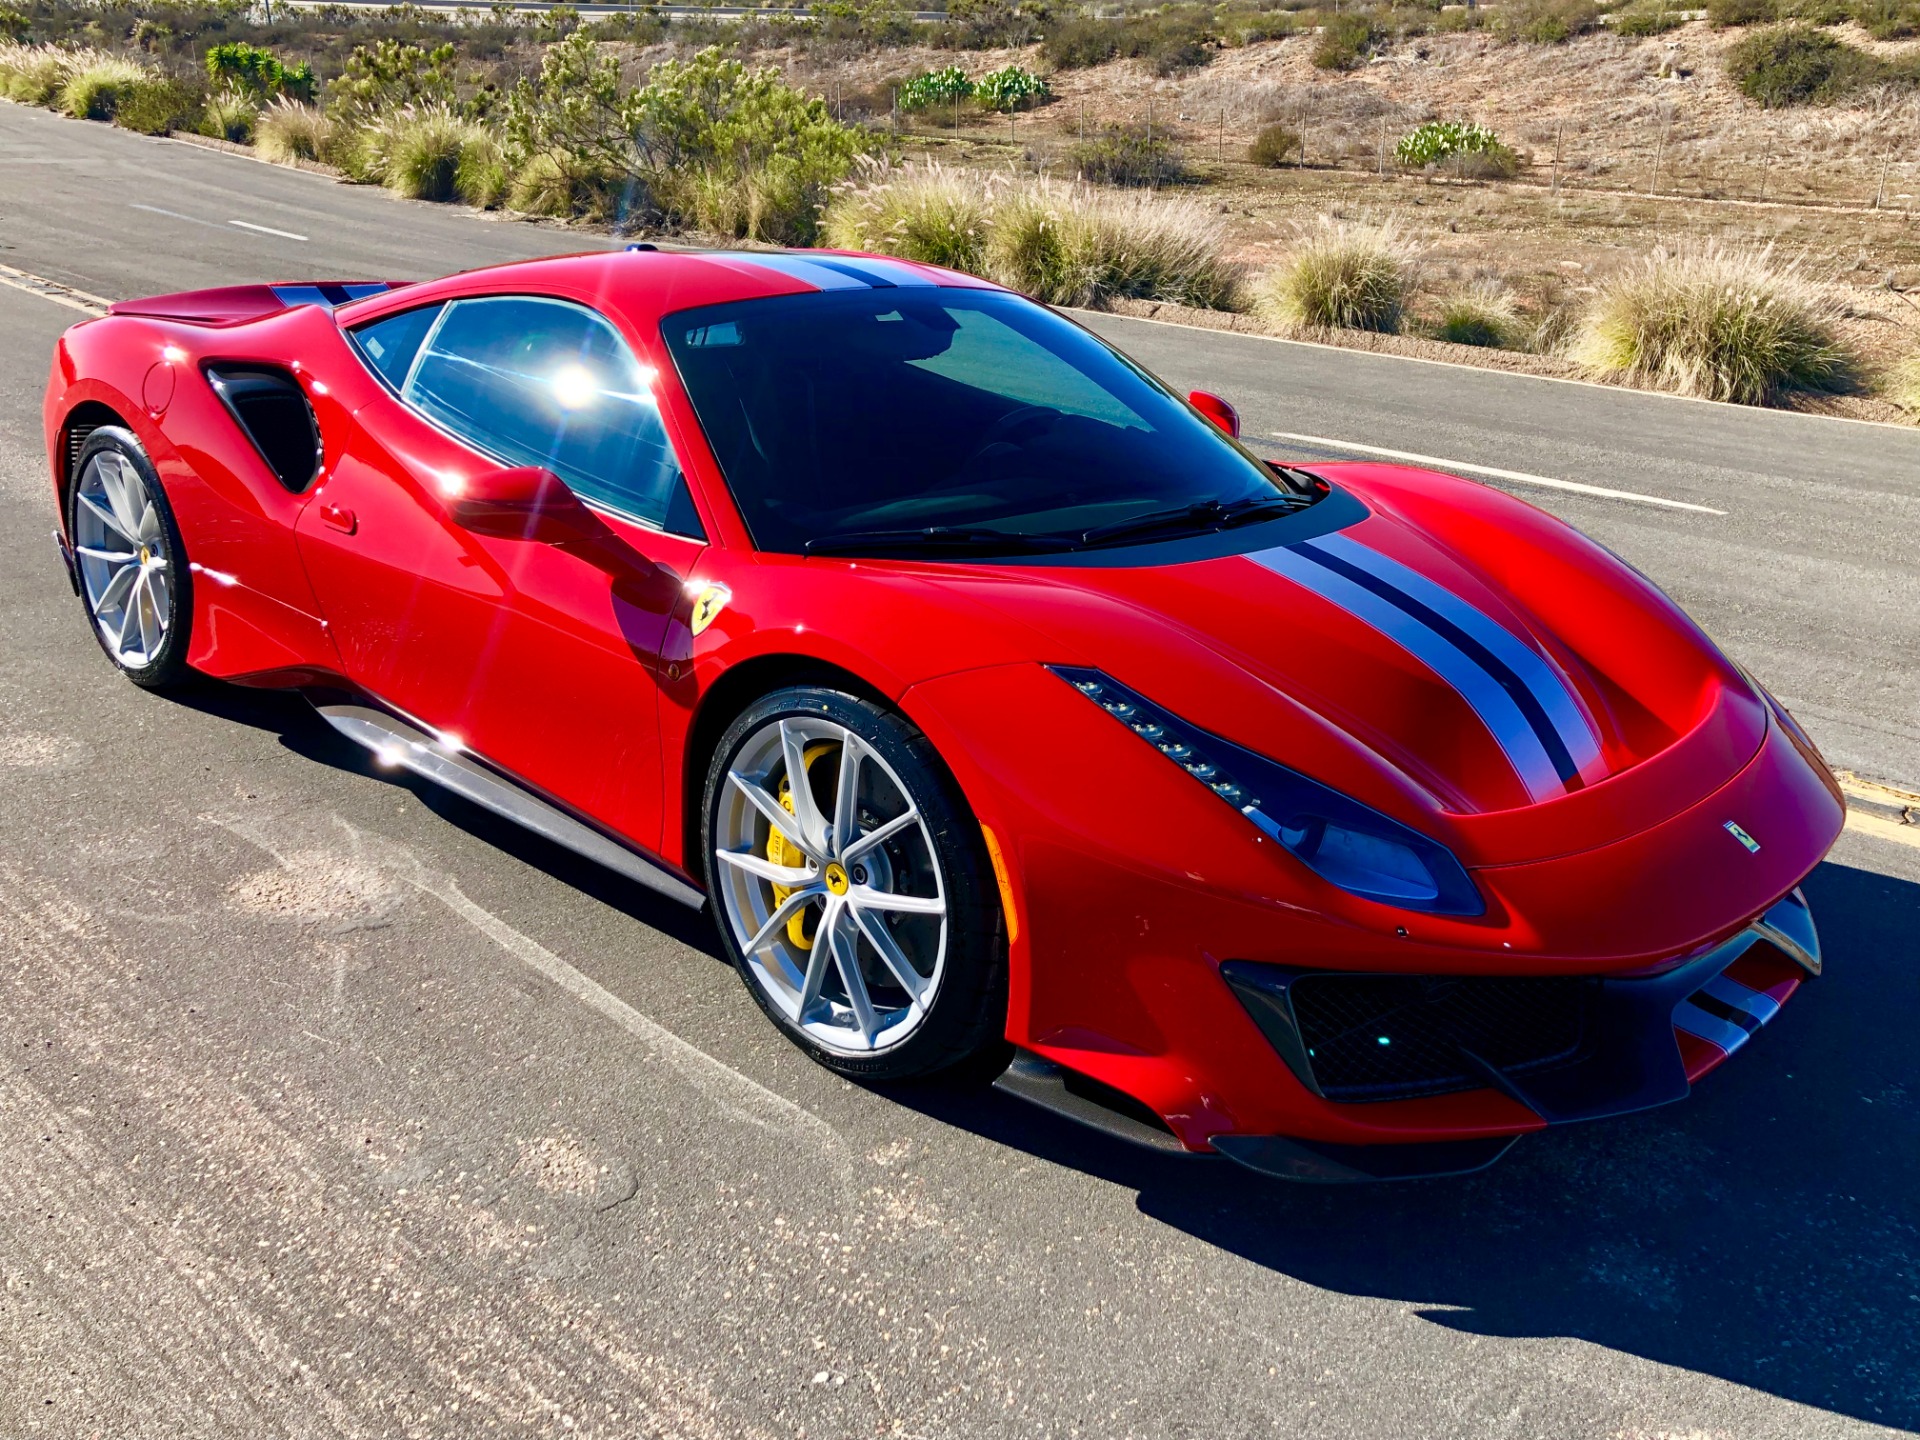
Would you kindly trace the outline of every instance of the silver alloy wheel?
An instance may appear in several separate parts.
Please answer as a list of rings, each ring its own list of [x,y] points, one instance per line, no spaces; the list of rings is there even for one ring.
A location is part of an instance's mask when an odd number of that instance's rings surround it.
[[[91,614],[110,653],[127,669],[141,669],[153,663],[164,641],[171,616],[172,558],[161,517],[141,475],[122,455],[104,449],[90,458],[79,480],[74,511],[74,549]]]
[[[884,759],[857,734],[825,718],[795,716],[771,721],[752,734],[736,754],[719,797],[713,831],[719,904],[753,981],[777,1012],[816,1044],[839,1055],[860,1056],[891,1048],[908,1039],[924,1022],[941,982],[947,947],[946,888],[931,834],[905,786]]]

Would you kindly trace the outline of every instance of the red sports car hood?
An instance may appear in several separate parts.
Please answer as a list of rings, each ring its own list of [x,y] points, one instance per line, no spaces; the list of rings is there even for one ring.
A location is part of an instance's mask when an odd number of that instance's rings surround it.
[[[1422,472],[1367,466],[1325,469],[1366,503],[1366,517],[1333,532],[1219,558],[1166,566],[1001,571],[956,583],[1058,646],[1051,660],[1095,666],[1204,727],[1324,780],[1430,831],[1441,830],[1481,863],[1515,862],[1605,843],[1679,811],[1728,781],[1759,748],[1767,723],[1763,702],[1685,615],[1633,569],[1550,516],[1485,487]]]

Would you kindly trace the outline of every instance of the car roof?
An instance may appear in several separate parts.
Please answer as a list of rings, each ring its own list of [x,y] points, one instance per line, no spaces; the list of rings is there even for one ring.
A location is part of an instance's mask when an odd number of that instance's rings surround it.
[[[670,250],[631,248],[625,250],[571,255],[486,267],[411,285],[339,307],[340,321],[347,325],[439,300],[496,293],[550,293],[612,304],[638,322],[697,306],[777,296],[855,290],[937,287],[999,289],[987,281],[933,265],[849,251],[809,250]]]

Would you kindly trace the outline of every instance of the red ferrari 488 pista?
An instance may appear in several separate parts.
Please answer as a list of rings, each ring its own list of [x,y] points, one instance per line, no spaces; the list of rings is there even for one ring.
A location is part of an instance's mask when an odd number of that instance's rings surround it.
[[[124,302],[60,340],[44,408],[61,549],[96,639],[131,680],[158,687],[190,673],[303,692],[333,726],[379,754],[691,906],[710,906],[726,951],[769,1019],[823,1065],[872,1080],[933,1074],[1015,1046],[1003,1086],[1135,1138],[1305,1180],[1453,1173],[1483,1166],[1525,1131],[1671,1102],[1747,1040],[1821,964],[1800,885],[1843,823],[1838,789],[1798,725],[1644,577],[1565,525],[1500,491],[1439,474],[1374,464],[1273,465],[1241,446],[1232,408],[1205,393],[1184,400],[1070,319],[980,280],[900,261],[827,253],[665,253],[645,249],[492,268],[428,283],[250,285]]]

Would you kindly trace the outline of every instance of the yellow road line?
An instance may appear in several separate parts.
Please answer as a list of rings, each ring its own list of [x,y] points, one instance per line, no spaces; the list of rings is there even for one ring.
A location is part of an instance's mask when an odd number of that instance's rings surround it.
[[[104,315],[112,302],[102,297],[4,265],[0,265],[0,283],[13,288],[94,316]]]

